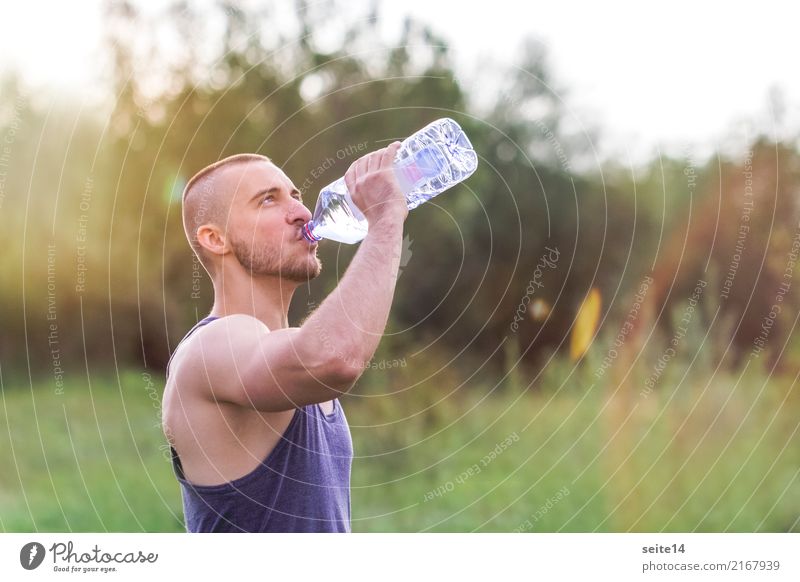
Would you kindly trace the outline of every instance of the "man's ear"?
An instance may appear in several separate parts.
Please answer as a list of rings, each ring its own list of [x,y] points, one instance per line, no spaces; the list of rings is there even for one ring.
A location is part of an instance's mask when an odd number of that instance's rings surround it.
[[[225,236],[217,226],[213,224],[206,224],[199,226],[196,232],[197,241],[201,247],[211,254],[222,255],[229,251],[227,241]]]

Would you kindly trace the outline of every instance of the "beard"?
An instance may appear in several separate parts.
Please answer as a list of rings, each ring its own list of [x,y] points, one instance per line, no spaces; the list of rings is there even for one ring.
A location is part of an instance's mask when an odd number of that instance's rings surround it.
[[[322,264],[316,254],[305,249],[301,252],[295,253],[286,253],[286,256],[282,256],[279,249],[273,247],[263,246],[258,248],[253,244],[249,244],[234,237],[231,241],[233,252],[239,262],[251,276],[260,276],[264,275],[275,276],[291,281],[303,283],[317,277],[321,273]]]

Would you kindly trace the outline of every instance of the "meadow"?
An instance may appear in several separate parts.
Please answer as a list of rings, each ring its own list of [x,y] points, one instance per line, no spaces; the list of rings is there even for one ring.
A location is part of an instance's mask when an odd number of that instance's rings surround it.
[[[599,356],[594,352],[576,367],[566,359],[553,361],[530,387],[518,378],[494,386],[463,383],[449,371],[419,382],[407,382],[409,376],[422,377],[421,370],[367,371],[353,393],[342,399],[356,449],[352,477],[352,527],[354,532],[482,531],[582,532],[631,531],[767,532],[800,531],[800,439],[797,434],[800,399],[791,378],[771,375],[755,365],[735,373],[683,374],[688,361],[671,366],[656,390],[647,396],[633,395],[634,406],[623,406],[619,393],[595,376]],[[118,375],[91,376],[91,382],[68,379],[60,395],[50,381],[33,382],[4,378],[0,402],[0,433],[0,530],[7,532],[48,531],[166,532],[183,530],[180,491],[172,473],[160,427],[160,377],[130,369]]]

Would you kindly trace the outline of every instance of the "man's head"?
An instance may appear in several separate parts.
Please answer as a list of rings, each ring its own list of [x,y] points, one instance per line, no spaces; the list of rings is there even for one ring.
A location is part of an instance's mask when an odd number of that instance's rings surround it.
[[[223,262],[234,260],[252,276],[274,275],[295,282],[305,282],[319,275],[322,266],[316,255],[316,244],[310,245],[300,235],[302,225],[311,220],[311,212],[303,205],[301,195],[289,178],[266,157],[255,154],[238,154],[211,164],[191,178],[183,192],[183,221],[186,235],[194,251],[213,280],[220,275]]]

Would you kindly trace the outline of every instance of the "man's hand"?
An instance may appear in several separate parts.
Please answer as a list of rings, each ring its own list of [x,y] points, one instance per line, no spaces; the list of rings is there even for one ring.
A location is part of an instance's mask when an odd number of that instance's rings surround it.
[[[408,208],[406,198],[401,190],[394,171],[393,162],[401,143],[395,142],[387,147],[368,154],[355,161],[345,173],[345,182],[353,201],[362,212],[369,223],[373,225],[387,220],[391,222],[404,222],[408,214]]]

